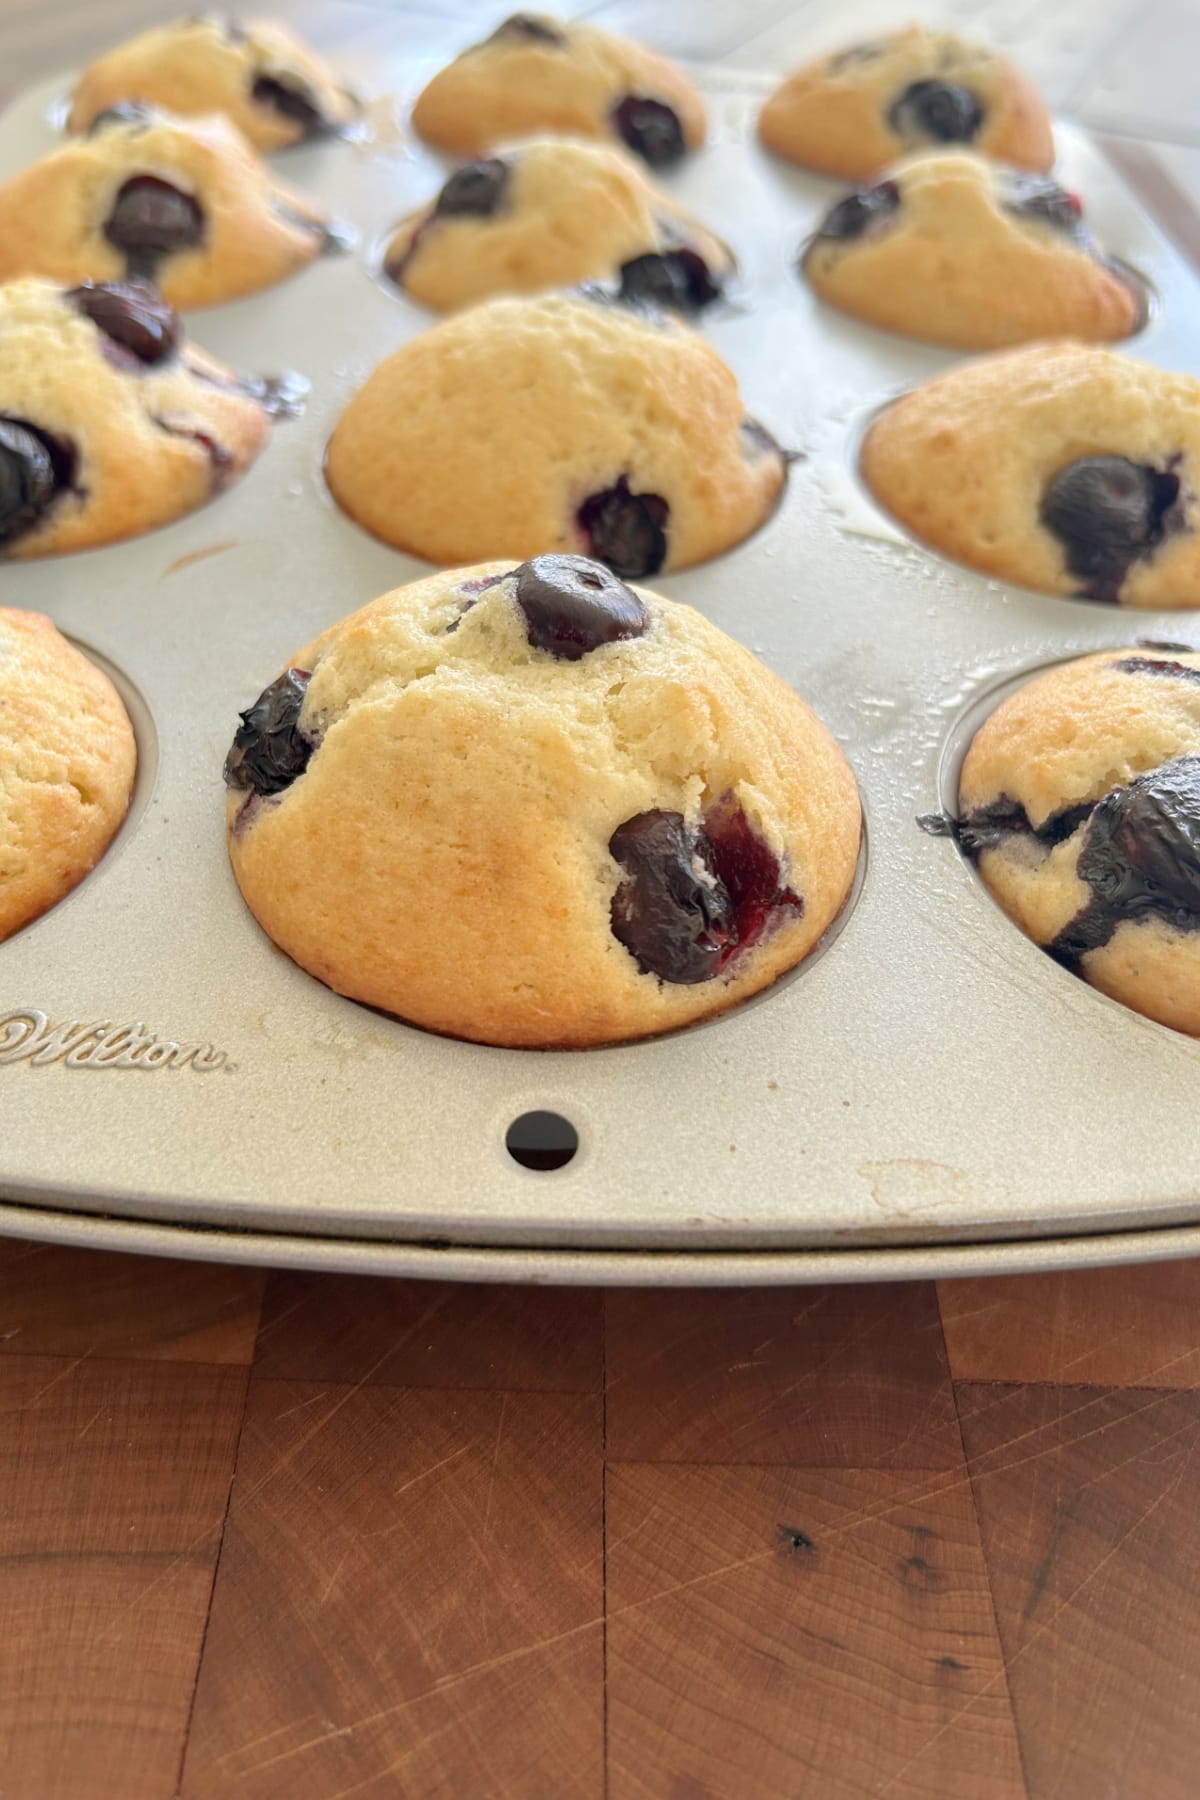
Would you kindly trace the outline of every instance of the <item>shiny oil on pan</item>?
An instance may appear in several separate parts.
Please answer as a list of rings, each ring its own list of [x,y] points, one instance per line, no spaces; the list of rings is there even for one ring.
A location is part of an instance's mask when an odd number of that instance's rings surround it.
[[[769,524],[727,557],[655,583],[746,643],[811,702],[846,747],[864,795],[869,846],[856,899],[828,948],[770,993],[724,1019],[650,1043],[575,1054],[498,1051],[431,1036],[337,997],[272,950],[239,900],[224,853],[221,765],[237,715],[298,644],[425,566],[368,538],[329,503],[320,475],[324,439],[352,391],[381,356],[432,321],[375,277],[372,258],[386,228],[436,189],[441,165],[398,130],[379,70],[350,70],[370,100],[364,135],[287,154],[285,177],[357,227],[360,247],[255,298],[188,318],[199,344],[249,370],[298,369],[313,385],[306,416],[283,426],[248,478],[204,511],[122,547],[0,569],[0,603],[43,610],[116,676],[138,731],[143,767],[130,819],[101,867],[62,904],[0,949],[0,1232],[177,1254],[482,1279],[747,1282],[872,1279],[1193,1253],[1200,1247],[1200,1167],[1193,1119],[1200,1045],[1128,1013],[1062,971],[1005,921],[950,842],[922,835],[913,819],[943,804],[970,731],[1014,678],[1068,656],[1146,636],[1200,641],[1200,620],[1051,599],[986,581],[906,542],[864,496],[853,470],[862,427],[888,396],[959,358],[877,333],[820,307],[792,272],[799,246],[838,188],[772,163],[755,145],[752,119],[765,84],[710,75],[714,142],[669,182],[738,252],[743,294],[703,328],[738,374],[749,409],[802,458]],[[1200,375],[1200,287],[1093,142],[1062,128],[1058,177],[1084,194],[1096,236],[1148,278],[1158,302],[1132,353]],[[52,146],[63,80],[24,95],[0,120],[0,177]],[[575,1158],[554,1172],[520,1167],[504,1148],[510,1124],[532,1110],[560,1114],[579,1136]],[[402,96],[418,78],[400,64],[389,79]]]

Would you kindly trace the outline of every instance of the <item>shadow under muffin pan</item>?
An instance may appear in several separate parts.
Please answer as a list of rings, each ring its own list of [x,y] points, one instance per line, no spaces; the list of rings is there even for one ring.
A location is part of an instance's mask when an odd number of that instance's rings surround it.
[[[326,502],[318,468],[332,425],[371,369],[431,316],[372,277],[366,245],[440,186],[446,165],[419,145],[332,141],[286,153],[288,178],[360,232],[358,255],[317,261],[294,283],[203,313],[204,348],[241,369],[302,368],[313,383],[308,406],[219,504],[117,547],[0,568],[0,603],[42,610],[139,689],[159,736],[154,791],[118,836],[114,859],[0,953],[0,1229],[38,1231],[50,1209],[93,1242],[161,1224],[146,1242],[192,1253],[488,1278],[749,1281],[922,1273],[955,1246],[1001,1245],[990,1262],[1071,1259],[1070,1236],[1200,1221],[1191,1105],[1200,1045],[1108,1003],[1050,962],[989,902],[953,846],[934,843],[914,822],[940,805],[943,758],[967,703],[1017,672],[1111,644],[1117,635],[1188,638],[1190,615],[1112,612],[1004,587],[891,539],[859,534],[828,500],[846,474],[846,422],[962,358],[878,333],[817,306],[794,274],[790,254],[844,185],[783,174],[755,141],[754,116],[771,79],[705,74],[717,131],[709,148],[669,175],[670,192],[737,247],[747,307],[704,317],[702,332],[738,375],[748,411],[798,451],[783,502],[757,534],[715,561],[649,584],[698,608],[796,687],[844,745],[870,822],[870,870],[831,938],[796,976],[703,1028],[584,1054],[496,1050],[420,1032],[335,995],[274,950],[242,904],[225,857],[221,768],[240,712],[318,631],[428,566],[369,537]],[[1200,285],[1087,138],[1063,129],[1059,179],[1085,193],[1097,235],[1148,275],[1164,300],[1137,353],[1200,374]],[[147,1071],[31,1061],[29,1031],[109,1022],[203,1053]],[[59,77],[0,115],[0,179],[57,142],[45,110],[68,83]],[[575,1134],[576,1154],[555,1170],[514,1162],[505,1138],[530,1113],[554,1113]],[[412,93],[424,72],[402,61],[363,70],[362,88]],[[1089,1155],[1064,1156],[1064,1132]]]

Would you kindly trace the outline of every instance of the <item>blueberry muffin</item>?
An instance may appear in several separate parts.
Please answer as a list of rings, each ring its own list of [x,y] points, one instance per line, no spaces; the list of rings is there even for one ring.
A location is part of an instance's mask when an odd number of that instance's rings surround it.
[[[612,280],[624,297],[694,312],[717,297],[733,266],[729,250],[656,187],[629,155],[596,141],[550,138],[535,140],[461,167],[447,179],[435,201],[410,215],[393,236],[384,258],[388,276],[424,305],[443,312],[502,293],[527,293],[594,280]]]
[[[184,309],[205,306],[257,292],[304,266],[330,245],[334,234],[318,209],[301,195],[279,185],[230,123],[219,117],[183,121],[130,102],[100,115],[89,134],[50,153],[0,187],[0,280],[33,273],[64,281],[142,279],[153,281],[171,305]]]
[[[737,544],[768,517],[785,483],[786,457],[771,437],[744,413],[735,376],[701,337],[676,319],[585,297],[555,295],[534,299],[496,299],[455,315],[406,343],[380,365],[346,407],[328,444],[325,477],[338,504],[375,536],[445,566],[498,554],[521,558],[556,549],[588,554],[633,579],[702,562]]]
[[[645,1036],[721,1012],[767,985],[809,953],[846,902],[857,863],[861,823],[855,781],[836,742],[805,704],[754,657],[689,608],[627,586],[602,566],[576,556],[548,555],[439,573],[376,600],[307,646],[244,714],[226,764],[230,856],[243,897],[264,929],[297,963],[339,992],[436,1031],[502,1046],[580,1047]]]
[[[644,47],[585,24],[564,23],[542,14],[517,14],[504,21],[488,39],[467,49],[434,77],[417,98],[411,118],[415,129],[428,143],[462,156],[477,157],[509,139],[545,132],[618,140],[653,167],[667,167],[704,143],[706,128],[705,106],[697,89],[674,64]]]
[[[269,406],[255,385],[185,341],[177,315],[145,284],[83,284],[71,290],[31,277],[0,286],[0,556],[29,558],[88,548],[141,533],[201,506],[252,462],[269,434]]]
[[[1200,1036],[1200,652],[1177,647],[1107,650],[1057,667],[1026,684],[995,711],[975,736],[962,768],[955,835],[1004,911],[1055,959],[1116,1000],[1179,1030]]]
[[[1094,346],[1063,342],[1036,345],[972,361],[905,394],[876,418],[864,441],[860,467],[871,491],[918,539],[984,573],[1047,592],[1147,608],[1200,607],[1200,537],[1196,532],[1200,460],[1200,382]]]
[[[767,100],[759,117],[760,136],[769,149],[790,161],[835,176],[865,180],[908,151],[931,145],[962,144],[1017,167],[1045,172],[1055,160],[1051,125],[1043,103],[1027,77],[1006,58],[951,34],[914,26],[810,62],[791,74]]]
[[[0,941],[45,912],[83,879],[103,855],[125,816],[135,775],[136,751],[133,731],[123,704],[108,678],[59,634],[50,620],[37,613],[0,608]]]
[[[74,91],[67,127],[73,134],[87,130],[100,113],[125,101],[143,101],[182,116],[223,113],[256,149],[271,151],[343,128],[356,114],[356,103],[308,49],[285,27],[268,21],[239,22],[216,16],[188,17],[150,30],[111,49],[85,68]]]
[[[953,348],[987,350],[1063,334],[1099,342],[1124,338],[1143,323],[1146,298],[1134,278],[1107,261],[1083,222],[1081,201],[1048,178],[1010,169],[964,151],[921,152],[890,170],[885,179],[849,195],[829,210],[802,257],[802,271],[821,298],[873,325]]]

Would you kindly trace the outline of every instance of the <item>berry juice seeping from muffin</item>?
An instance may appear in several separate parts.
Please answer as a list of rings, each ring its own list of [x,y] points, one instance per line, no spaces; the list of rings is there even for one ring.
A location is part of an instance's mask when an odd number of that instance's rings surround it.
[[[433,575],[376,601],[305,647],[244,714],[227,759],[230,855],[243,896],[266,932],[303,967],[339,992],[435,1030],[499,1045],[584,1046],[646,1036],[716,1014],[759,991],[809,954],[847,900],[857,863],[861,824],[855,780],[832,736],[788,686],[696,612],[625,582],[604,566],[578,556],[553,554]]]

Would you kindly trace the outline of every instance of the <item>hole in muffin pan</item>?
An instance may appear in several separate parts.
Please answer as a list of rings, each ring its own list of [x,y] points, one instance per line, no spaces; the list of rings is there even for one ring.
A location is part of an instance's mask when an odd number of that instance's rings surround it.
[[[505,1134],[505,1146],[510,1157],[523,1168],[539,1172],[557,1171],[573,1161],[579,1146],[579,1134],[573,1124],[559,1113],[538,1109],[525,1112],[512,1121]]]
[[[0,958],[6,945],[24,938],[42,923],[93,890],[95,883],[121,856],[134,836],[155,789],[159,759],[158,735],[150,708],[141,691],[119,666],[87,642],[64,631],[63,636],[76,650],[108,677],[117,691],[129,717],[135,738],[137,764],[127,812],[111,842],[97,863],[78,883],[53,906],[0,943]]]

